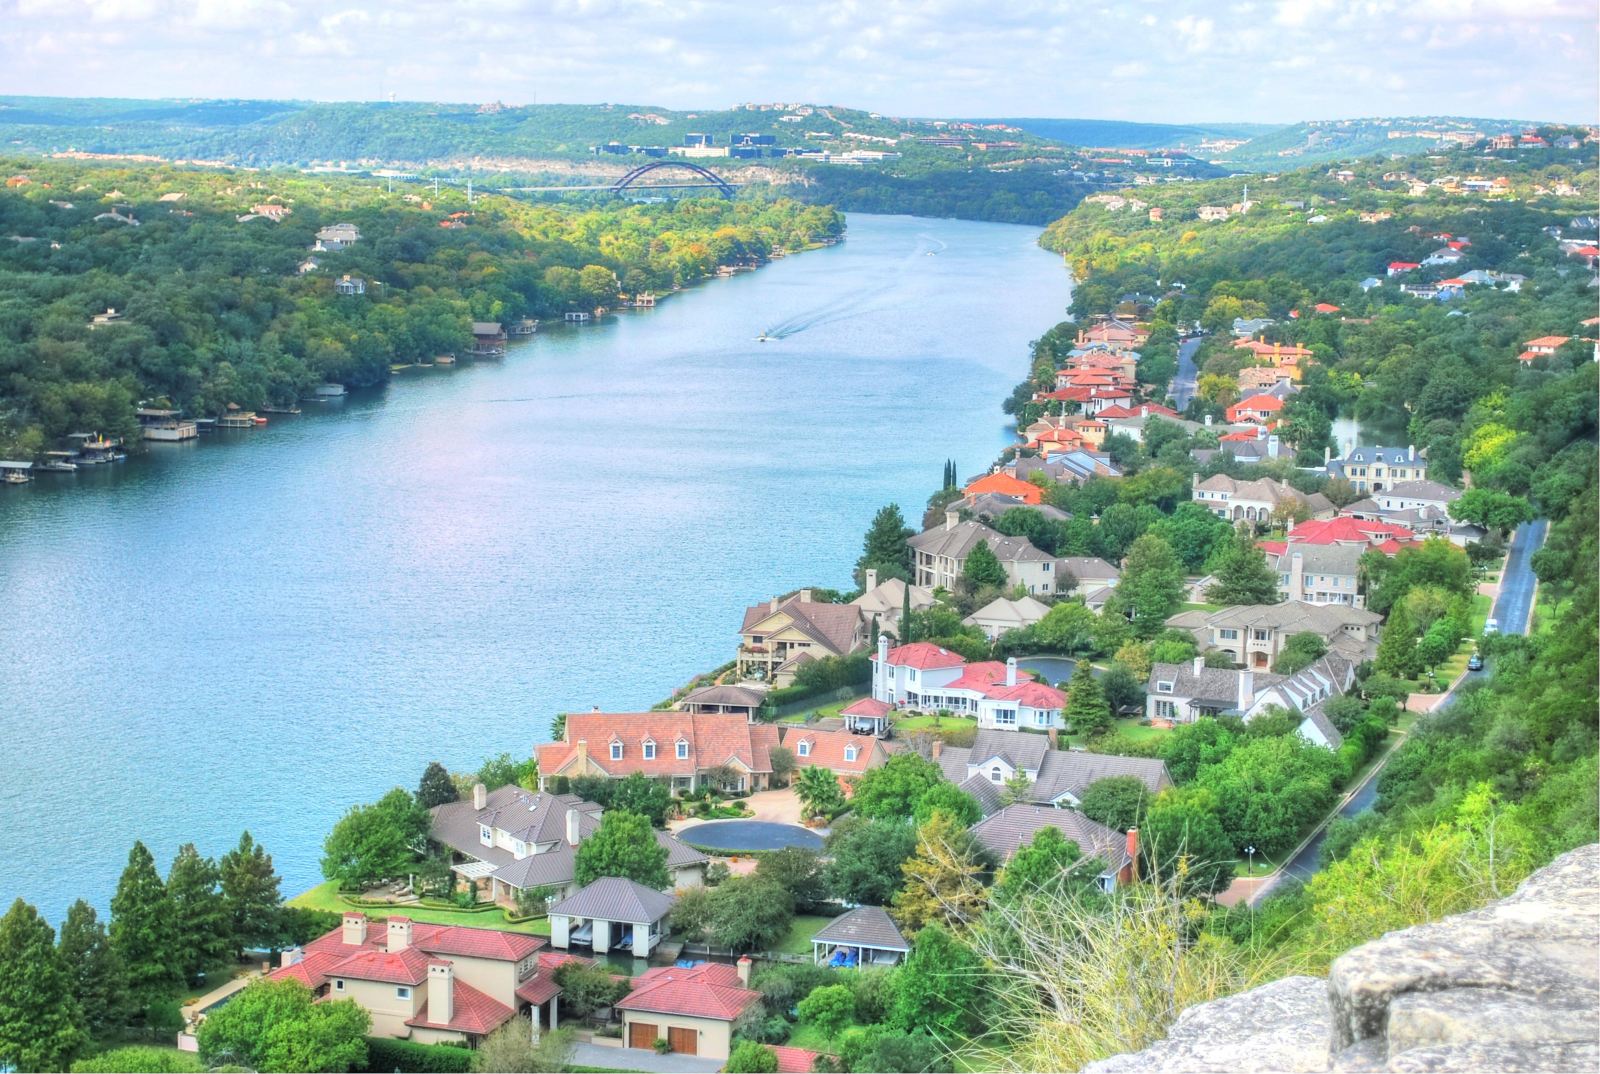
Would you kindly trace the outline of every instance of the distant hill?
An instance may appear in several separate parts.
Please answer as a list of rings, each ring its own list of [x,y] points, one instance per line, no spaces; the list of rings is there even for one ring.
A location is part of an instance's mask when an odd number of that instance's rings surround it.
[[[1268,170],[1382,154],[1414,154],[1452,143],[1441,136],[1467,137],[1519,131],[1537,124],[1521,120],[1431,116],[1311,121],[1289,125],[1259,134],[1231,151],[1207,158],[1241,170]]]
[[[1112,148],[1154,149],[1181,146],[1193,147],[1204,141],[1219,139],[1248,139],[1274,131],[1278,127],[1267,124],[1227,123],[1187,125],[1129,122],[1108,120],[1057,118],[1008,118],[981,122],[1000,122],[1019,127],[1040,137],[1073,145]]]

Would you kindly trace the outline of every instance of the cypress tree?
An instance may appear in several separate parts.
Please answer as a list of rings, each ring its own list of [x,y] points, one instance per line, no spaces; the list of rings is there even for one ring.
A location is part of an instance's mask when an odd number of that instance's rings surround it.
[[[193,844],[183,844],[169,871],[167,882],[167,897],[170,913],[174,961],[187,982],[198,982],[204,972],[226,957],[232,948],[232,930],[225,902],[219,889],[219,872],[215,861],[200,855]]]
[[[437,806],[458,801],[458,794],[454,783],[445,767],[438,760],[429,763],[422,777],[417,794],[418,803],[429,809]]]
[[[1242,526],[1237,528],[1217,559],[1214,575],[1217,581],[1206,590],[1207,599],[1214,603],[1225,605],[1257,605],[1278,603],[1277,573],[1267,563],[1265,556],[1246,529]]]
[[[126,980],[123,965],[93,907],[81,899],[71,906],[60,930],[58,948],[62,966],[68,975],[72,993],[82,1012],[85,1026],[91,1034],[99,1036],[126,1023],[128,1013],[125,1000]]]
[[[912,619],[912,610],[910,588],[909,582],[903,593],[902,607],[899,624],[900,643],[908,643],[914,640],[914,625]]]
[[[1414,678],[1420,669],[1420,661],[1417,654],[1417,631],[1404,601],[1396,601],[1383,628],[1375,660],[1376,669],[1382,673],[1405,679]]]
[[[1097,736],[1110,729],[1112,722],[1112,713],[1099,683],[1093,675],[1090,663],[1087,659],[1078,660],[1068,686],[1064,716],[1072,733],[1092,737]]]
[[[109,932],[112,944],[125,966],[130,994],[141,1009],[160,997],[178,983],[171,922],[165,887],[156,869],[153,857],[142,842],[136,842],[130,852],[128,861],[111,903],[112,918]]]
[[[21,1071],[64,1070],[87,1039],[81,1025],[82,1012],[72,994],[71,981],[55,945],[54,932],[36,909],[19,898],[0,920],[0,1063]]]
[[[224,854],[219,863],[220,886],[229,921],[231,940],[236,954],[241,954],[246,947],[269,947],[278,944],[281,909],[280,880],[275,872],[271,856],[245,830],[236,849]]]

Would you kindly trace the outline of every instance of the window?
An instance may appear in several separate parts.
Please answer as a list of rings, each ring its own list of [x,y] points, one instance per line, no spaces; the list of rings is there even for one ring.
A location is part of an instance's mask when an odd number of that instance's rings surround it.
[[[341,992],[345,990],[345,981],[342,979],[335,979],[334,984],[334,990]]]
[[[1174,687],[1174,683],[1170,681],[1157,681],[1157,693],[1172,693]]]
[[[687,759],[689,755],[689,747],[687,741],[681,739],[676,742],[676,757],[679,759]]]
[[[752,636],[751,641],[752,646],[759,646],[764,644],[764,636]]]
[[[653,760],[656,756],[656,744],[652,741],[647,739],[642,745],[642,755],[645,760]]]
[[[847,762],[854,762],[858,755],[858,748],[853,744],[846,747],[844,751],[844,760]]]
[[[798,745],[797,754],[801,757],[809,757],[811,750],[811,744],[809,740],[803,740]]]
[[[1237,639],[1239,635],[1237,629],[1223,629],[1219,631],[1220,637],[1226,640],[1233,640]]]
[[[1004,779],[1002,770],[1000,766],[996,765],[991,768],[989,777],[993,783],[1003,783]]]
[[[1155,707],[1155,713],[1158,717],[1169,718],[1175,718],[1175,706],[1172,701],[1157,701]]]
[[[1017,721],[1017,713],[1015,709],[995,709],[995,721],[997,725],[1006,726],[1014,726]]]
[[[614,761],[622,760],[623,755],[623,744],[614,740],[610,745],[610,759]]]
[[[396,997],[403,1000],[411,998],[411,988],[404,986],[397,986],[396,991]]]
[[[492,831],[488,826],[480,825],[480,842],[485,845],[488,846],[493,844],[493,836]]]
[[[1263,641],[1268,640],[1268,631],[1263,629],[1255,629],[1253,632],[1253,639],[1257,641]]]

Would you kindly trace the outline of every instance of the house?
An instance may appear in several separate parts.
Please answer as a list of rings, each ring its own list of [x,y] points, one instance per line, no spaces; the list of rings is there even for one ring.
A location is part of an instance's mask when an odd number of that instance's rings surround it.
[[[1269,394],[1257,394],[1241,400],[1226,409],[1225,416],[1229,423],[1246,423],[1268,425],[1277,420],[1284,406],[1283,400]]]
[[[1342,515],[1329,519],[1303,522],[1290,529],[1286,536],[1288,546],[1340,544],[1356,547],[1373,546],[1391,554],[1399,545],[1416,540],[1416,535],[1407,528],[1379,521],[1370,521]]]
[[[1035,505],[1041,503],[1043,490],[1037,485],[1017,478],[1003,472],[997,472],[985,476],[968,484],[963,491],[968,496],[985,493],[995,493],[1015,497],[1030,505]]]
[[[1288,370],[1269,366],[1251,366],[1240,370],[1236,379],[1241,394],[1248,395],[1260,394],[1282,383],[1288,382],[1292,379]]]
[[[1051,521],[1068,521],[1072,516],[1067,512],[1047,504],[1029,505],[1018,499],[994,493],[984,493],[959,500],[952,505],[959,511],[969,514],[980,521],[988,523],[1015,508],[1025,508],[1038,513]],[[920,591],[913,587],[914,594]]]
[[[1155,663],[1147,681],[1147,712],[1150,718],[1189,723],[1206,716],[1239,715],[1247,722],[1266,713],[1271,706],[1295,710],[1303,716],[1298,732],[1309,741],[1336,750],[1342,743],[1342,737],[1320,708],[1327,699],[1344,694],[1354,683],[1355,663],[1331,653],[1290,677],[1249,669],[1207,668],[1201,656],[1186,664]]]
[[[335,281],[334,290],[339,296],[351,296],[364,295],[366,291],[366,281],[362,278],[345,274],[339,280]]]
[[[1232,606],[1215,612],[1193,611],[1179,613],[1166,620],[1167,627],[1191,632],[1202,649],[1214,649],[1225,653],[1233,662],[1261,670],[1270,667],[1292,636],[1308,632],[1319,636],[1331,651],[1336,651],[1357,663],[1375,656],[1381,616],[1363,608],[1345,604],[1290,601],[1277,604]]]
[[[1221,206],[1204,205],[1197,208],[1196,215],[1201,221],[1212,222],[1225,221],[1229,215],[1228,208]]]
[[[1085,859],[1097,859],[1089,868],[1099,867],[1097,883],[1107,893],[1114,892],[1119,884],[1131,883],[1138,845],[1137,828],[1124,835],[1094,821],[1076,811],[1019,803],[1006,807],[982,819],[970,829],[972,837],[1002,863],[1009,861],[1021,847],[1031,843],[1035,835],[1046,827],[1055,827],[1070,841],[1077,845]]]
[[[547,945],[542,938],[508,931],[421,923],[400,915],[373,922],[360,912],[345,912],[340,926],[302,947],[283,951],[280,966],[267,976],[273,980],[298,980],[319,999],[352,999],[371,1015],[373,1036],[409,1039],[418,1043],[457,1043],[471,1046],[520,1013],[530,1013],[536,1026],[557,1027],[559,986],[553,980],[554,969],[568,958],[540,952]]]
[[[1248,350],[1256,361],[1281,372],[1289,379],[1299,381],[1303,375],[1303,366],[1314,360],[1314,353],[1308,348],[1247,338],[1234,341],[1233,348]]]
[[[1235,318],[1231,328],[1232,334],[1238,337],[1251,338],[1276,322],[1270,318]]]
[[[1100,588],[1115,587],[1121,579],[1120,569],[1097,557],[1060,557],[1057,561],[1058,580],[1067,592],[1088,594]],[[1069,589],[1067,581],[1068,577],[1072,581]]]
[[[797,768],[818,767],[827,769],[840,777],[856,778],[872,768],[880,767],[887,761],[889,754],[881,738],[871,734],[856,734],[849,730],[829,730],[811,726],[787,724],[783,726],[781,743],[793,755]]]
[[[1462,547],[1485,538],[1486,532],[1482,527],[1452,519],[1447,510],[1425,505],[1407,508],[1387,509],[1370,497],[1347,505],[1340,509],[1340,513],[1365,521],[1383,522],[1402,527],[1419,536],[1440,536]]]
[[[473,341],[468,350],[469,356],[476,358],[494,358],[503,357],[506,352],[507,335],[500,322],[473,322],[470,329],[473,336]]]
[[[1569,341],[1570,337],[1550,335],[1536,338],[1524,343],[1523,356],[1530,355],[1537,357],[1547,356],[1555,354],[1560,347]]]
[[[1024,629],[1040,621],[1049,611],[1048,607],[1032,597],[1023,597],[1015,600],[1002,597],[996,599],[962,620],[965,625],[977,626],[991,642],[1002,634],[1012,630]]]
[[[766,690],[758,685],[712,684],[691,690],[673,704],[673,708],[679,711],[704,714],[733,713],[745,716],[750,722],[754,722],[765,700]]]
[[[814,935],[812,940],[814,964],[834,967],[889,966],[900,963],[911,950],[910,944],[886,910],[877,906],[861,906],[834,919]]]
[[[627,1047],[650,1050],[662,1039],[671,1053],[727,1060],[734,1032],[748,1020],[761,1016],[761,993],[749,989],[750,959],[743,956],[735,966],[707,961],[690,967],[666,966],[648,970],[634,980],[632,991],[614,1006],[623,1018],[623,1038]]]
[[[1356,546],[1336,544],[1297,544],[1290,547],[1286,543],[1275,550],[1267,550],[1268,563],[1278,574],[1277,592],[1284,601],[1318,604],[1340,604],[1362,609],[1365,598],[1358,590],[1360,575],[1359,561],[1368,549],[1366,545]]]
[[[745,609],[736,656],[737,674],[742,678],[760,680],[779,687],[793,684],[795,670],[802,664],[819,658],[844,656],[863,646],[867,639],[861,607],[854,604],[832,604],[813,600],[811,589],[802,589],[791,595]]]
[[[1400,261],[1389,262],[1386,271],[1386,275],[1392,278],[1422,268],[1421,263],[1417,263]]]
[[[1034,473],[1042,472],[1053,481],[1071,484],[1079,484],[1091,477],[1098,476],[1115,478],[1121,476],[1120,471],[1110,463],[1109,455],[1080,450],[1051,455],[1048,459],[1018,457],[1007,468],[1015,477],[1026,478]]]
[[[357,226],[350,223],[338,223],[321,228],[316,234],[312,250],[316,252],[338,252],[358,242],[361,237]]]
[[[928,642],[917,642],[890,649],[887,638],[880,638],[878,651],[873,656],[872,699],[900,708],[924,712],[946,711],[976,717],[980,727],[1049,729],[1063,727],[1064,693],[1018,673],[1015,657],[1004,662],[986,661],[969,665],[962,656]]]
[[[956,589],[971,550],[982,540],[999,559],[1006,574],[1008,587],[1020,585],[1029,594],[1050,595],[1056,594],[1055,558],[1038,549],[1025,537],[1006,536],[978,522],[960,520],[958,510],[947,510],[945,522],[911,538],[909,542],[914,556],[915,584],[926,589]]]
[[[1464,253],[1459,249],[1447,245],[1434,251],[1422,260],[1421,264],[1426,266],[1453,265],[1463,259]]]
[[[978,731],[971,747],[947,747],[936,740],[932,756],[946,778],[977,798],[987,814],[1000,808],[999,790],[1019,773],[1030,782],[1025,801],[1060,808],[1077,808],[1090,785],[1107,778],[1132,777],[1142,782],[1152,798],[1173,784],[1162,760],[1056,749],[1050,736],[1014,730],[988,729]]]
[[[437,806],[430,810],[430,839],[453,852],[457,860],[451,867],[460,889],[469,890],[474,886],[492,902],[516,910],[518,892],[549,888],[568,895],[575,890],[575,858],[578,845],[600,828],[603,808],[575,795],[528,791],[512,784],[486,793],[479,783],[471,799]],[[657,832],[656,841],[668,851],[668,867],[675,887],[696,887],[702,882],[707,856],[666,834]]]
[[[1192,498],[1218,517],[1232,521],[1269,522],[1286,519],[1331,518],[1336,513],[1333,504],[1320,493],[1306,494],[1286,483],[1267,478],[1240,481],[1225,474],[1216,474],[1201,481],[1196,473],[1192,478]]]
[[[732,790],[766,790],[771,773],[770,749],[778,744],[778,729],[771,724],[751,723],[739,713],[703,714],[658,710],[644,713],[573,713],[565,718],[565,740],[536,747],[542,788],[552,776],[600,776],[620,780],[635,772],[667,780],[674,795],[714,784]]]
[[[601,877],[549,907],[552,946],[564,950],[572,946],[586,946],[599,955],[615,949],[629,952],[636,958],[648,958],[668,932],[666,920],[677,900],[676,896],[653,890],[630,879],[619,877]]]
[[[922,611],[934,605],[935,597],[931,590],[913,585],[897,578],[889,578],[879,583],[877,570],[869,568],[864,571],[864,593],[849,603],[859,609],[862,622],[869,627],[875,619],[880,631],[886,631],[898,638],[900,634],[900,617],[905,606],[907,591],[910,591],[910,607],[913,612]]]
[[[1427,475],[1427,459],[1418,454],[1414,446],[1403,448],[1378,446],[1360,447],[1349,445],[1343,457],[1336,459],[1330,456],[1325,459],[1325,471],[1331,477],[1340,477],[1349,481],[1359,493],[1378,492],[1399,482],[1425,479]]]
[[[882,738],[888,734],[893,708],[891,704],[869,697],[859,699],[840,710],[839,715],[845,729],[855,734],[872,736]]]
[[[90,330],[118,323],[123,320],[124,314],[113,307],[109,307],[102,313],[94,314],[88,324]]]
[[[1402,511],[1423,507],[1444,511],[1462,495],[1461,491],[1437,482],[1425,480],[1402,481],[1383,491],[1373,493],[1372,499],[1383,511]]]

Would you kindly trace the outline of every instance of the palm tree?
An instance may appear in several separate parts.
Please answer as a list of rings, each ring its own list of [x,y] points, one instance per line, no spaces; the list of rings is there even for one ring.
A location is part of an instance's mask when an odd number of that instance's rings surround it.
[[[807,818],[818,817],[827,818],[844,807],[844,797],[836,778],[827,768],[809,766],[800,770],[794,782],[794,787],[802,805],[803,815]]]

